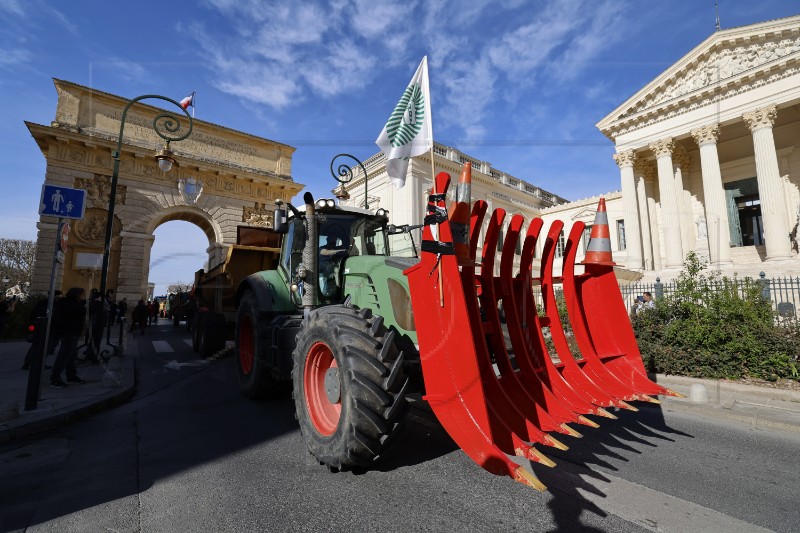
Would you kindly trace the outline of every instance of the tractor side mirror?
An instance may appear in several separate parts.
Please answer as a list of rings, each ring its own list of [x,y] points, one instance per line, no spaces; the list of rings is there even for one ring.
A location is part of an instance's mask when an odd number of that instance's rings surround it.
[[[277,208],[274,210],[273,221],[273,227],[274,231],[281,234],[285,234],[288,232],[287,215],[287,210],[282,208]]]

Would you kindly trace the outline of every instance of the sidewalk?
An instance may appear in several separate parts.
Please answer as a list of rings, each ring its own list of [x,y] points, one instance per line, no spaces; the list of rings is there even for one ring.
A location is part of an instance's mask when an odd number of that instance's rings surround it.
[[[29,372],[22,370],[23,359],[31,344],[23,341],[0,342],[0,444],[5,442],[70,423],[87,415],[121,404],[133,396],[135,389],[135,375],[136,343],[131,340],[125,346],[124,356],[110,359],[107,366],[114,374],[106,375],[106,365],[77,362],[78,375],[85,380],[86,384],[71,384],[65,389],[56,389],[49,386],[50,370],[44,370],[42,376],[41,395],[35,410],[25,411],[25,402]],[[52,355],[47,357],[47,364],[51,365],[56,356]]]
[[[800,391],[743,384],[726,381],[698,379],[658,374],[650,377],[658,383],[683,395],[687,398],[660,397],[664,409],[689,410],[707,415],[731,419],[747,423],[755,427],[762,426],[794,431],[800,431]]]

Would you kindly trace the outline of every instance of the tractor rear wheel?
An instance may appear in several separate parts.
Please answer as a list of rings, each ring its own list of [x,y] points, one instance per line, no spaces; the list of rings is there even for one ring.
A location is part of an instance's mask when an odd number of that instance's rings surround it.
[[[299,333],[294,353],[293,392],[300,429],[309,450],[318,460],[333,469],[348,469],[370,466],[383,454],[389,441],[397,434],[408,407],[405,396],[409,388],[409,380],[403,369],[404,355],[398,351],[394,341],[395,332],[384,327],[382,317],[374,316],[370,310],[339,306],[328,306],[312,311]]]
[[[236,349],[236,360],[239,387],[242,393],[251,398],[256,399],[276,398],[286,394],[291,388],[291,382],[287,380],[279,380],[274,378],[265,358],[266,352],[271,344],[267,329],[261,321],[255,294],[249,290],[242,296],[237,313],[235,341]]]

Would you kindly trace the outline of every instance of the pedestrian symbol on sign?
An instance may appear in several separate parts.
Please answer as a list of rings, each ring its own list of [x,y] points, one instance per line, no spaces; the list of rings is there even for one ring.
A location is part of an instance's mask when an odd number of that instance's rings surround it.
[[[58,188],[51,197],[53,209],[56,212],[60,212],[60,205],[64,198],[61,192]]]

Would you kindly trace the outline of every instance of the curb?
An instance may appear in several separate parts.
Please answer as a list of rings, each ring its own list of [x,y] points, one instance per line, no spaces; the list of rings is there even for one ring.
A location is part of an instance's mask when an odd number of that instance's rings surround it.
[[[46,416],[16,425],[13,420],[0,426],[0,444],[2,444],[41,432],[51,430],[69,424],[93,414],[121,405],[131,399],[135,393],[137,381],[137,371],[136,358],[129,359],[131,372],[123,374],[125,383],[119,391],[105,395],[98,400],[93,398],[56,410],[53,415]]]

